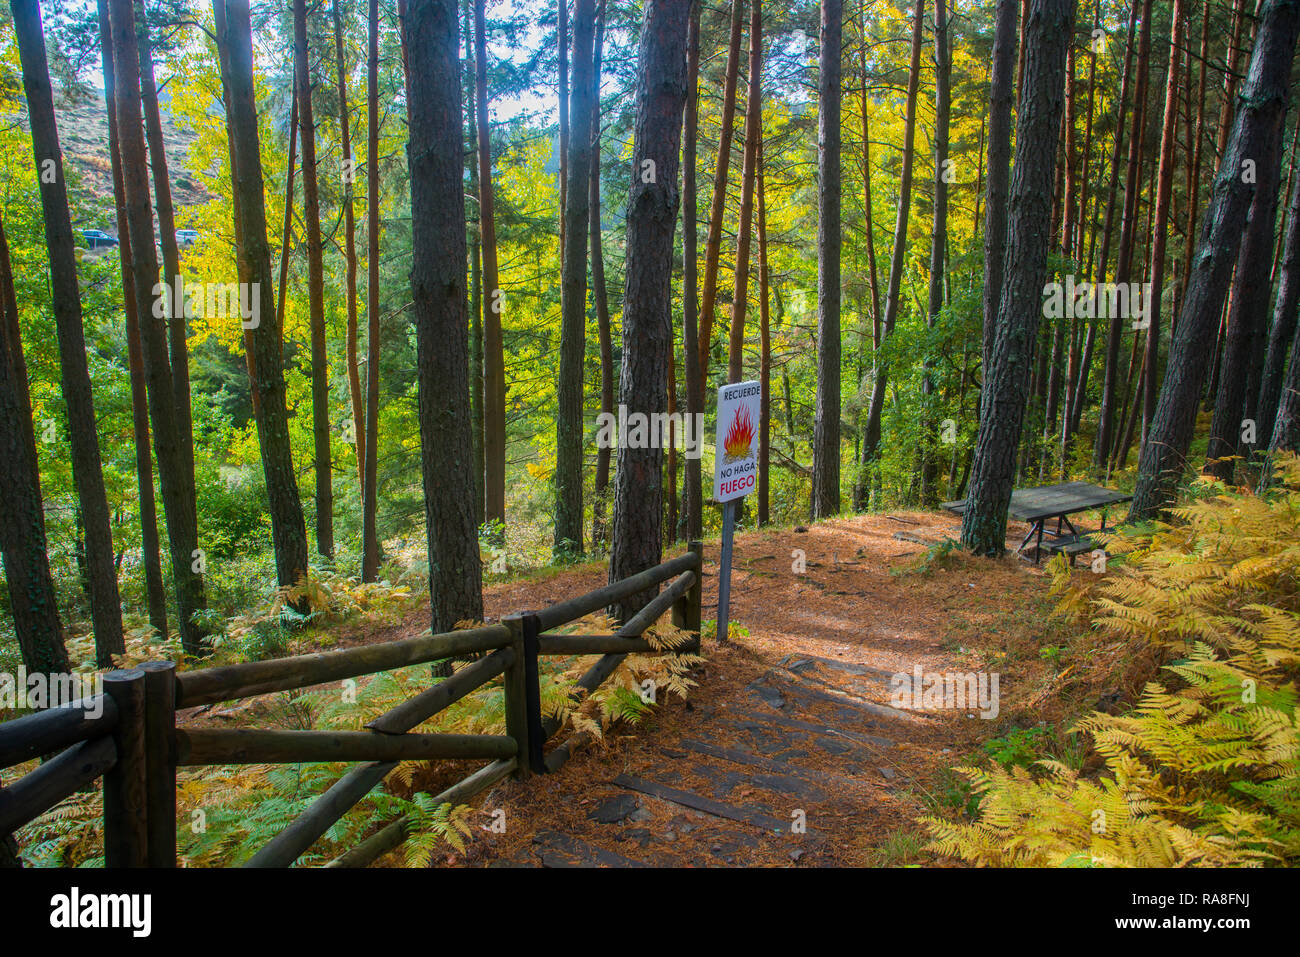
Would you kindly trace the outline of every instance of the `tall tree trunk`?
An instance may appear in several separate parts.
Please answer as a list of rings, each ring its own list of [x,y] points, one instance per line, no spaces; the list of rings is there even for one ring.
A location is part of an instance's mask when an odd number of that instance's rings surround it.
[[[1125,117],[1132,74],[1139,7],[1136,0],[1131,3],[1120,92],[1116,105],[1115,131],[1110,158],[1110,169],[1100,251],[1097,261],[1097,281],[1104,284],[1107,279],[1120,167],[1124,152]],[[1108,326],[1103,374],[1103,404],[1106,391],[1104,379],[1106,375],[1114,376],[1119,357],[1122,331],[1122,317],[1112,317]],[[1106,471],[1111,436],[1101,436],[1101,419],[1095,438],[1092,459],[1093,468],[1099,476]],[[1082,412],[1080,407],[1076,412],[1076,427]],[[1096,326],[1090,326],[1090,333],[1095,331]]]
[[[280,243],[275,325],[280,354],[283,355],[283,329],[287,297],[289,260],[293,243],[294,180],[297,166],[298,100],[295,80],[293,88],[290,107],[288,152],[286,168],[284,210]],[[236,225],[237,251],[242,248],[242,233]],[[259,400],[255,386],[252,390],[254,411]],[[246,346],[251,340],[251,332],[245,332]],[[255,377],[255,371],[250,364],[250,380]],[[252,362],[253,350],[249,349],[249,361]],[[236,205],[236,222],[238,222],[238,205]]]
[[[769,301],[769,270],[768,266],[765,192],[765,176],[763,164],[763,151],[760,131],[758,166],[757,223],[759,258],[760,363],[760,417],[757,492],[757,522],[760,527],[769,524],[769,508],[770,486],[769,480],[771,409],[771,359]]]
[[[115,83],[112,56],[112,39],[107,0],[97,0],[97,7],[108,131],[108,142],[114,192],[115,212],[119,238],[119,258],[122,282],[132,408],[132,415],[141,535],[141,559],[144,572],[146,599],[149,621],[159,638],[166,638],[168,634],[166,594],[162,575],[146,390],[140,330],[131,265],[131,250],[120,154],[116,107],[114,96]]]
[[[935,24],[936,106],[934,139],[935,176],[927,319],[927,328],[934,330],[944,303],[948,204],[948,180],[951,175],[948,165],[948,148],[950,104],[949,81],[951,67],[948,46],[946,0],[935,0],[934,13]],[[935,427],[933,403],[934,384],[932,377],[931,348],[927,348],[923,366],[922,395],[923,435],[922,440],[921,505],[930,509],[938,504],[938,453],[935,447]]]
[[[841,177],[840,80],[841,76],[843,0],[822,0],[819,70],[818,145],[819,174],[818,187],[818,364],[816,406],[814,424],[811,514],[815,520],[840,513],[841,336],[840,322]]]
[[[902,274],[906,257],[907,233],[913,175],[916,110],[920,76],[924,13],[924,0],[916,0],[911,48],[901,171],[899,181],[899,197],[880,345],[885,343],[893,333],[900,305]],[[865,470],[877,469],[882,431],[882,418],[888,374],[888,363],[881,358],[877,362],[863,443],[862,461]],[[990,196],[990,209],[994,203]]]
[[[1167,239],[1175,164],[1175,148],[1181,49],[1186,0],[1174,0],[1170,32],[1171,43],[1154,212],[1150,264],[1151,301],[1149,305],[1149,320],[1143,362],[1145,386],[1143,393],[1143,435],[1148,434],[1157,396],[1161,309]]]
[[[1288,350],[1295,351],[1292,346],[1297,328],[1297,314],[1300,309],[1300,176],[1294,176],[1291,189],[1284,249],[1279,272],[1280,276],[1261,384],[1258,412],[1259,444],[1260,448],[1271,448],[1272,433],[1281,399]]]
[[[646,0],[639,50],[632,170],[639,171],[649,159],[658,173],[650,183],[638,175],[633,175],[627,214],[627,257],[624,304],[620,401],[631,413],[652,413],[664,409],[667,355],[671,345],[672,262],[678,199],[678,164],[684,105],[687,97],[686,48],[691,0]],[[616,474],[613,532],[609,580],[621,579],[658,563],[661,557],[662,479],[662,448],[631,448],[625,443],[619,445]],[[631,597],[611,610],[616,619],[625,621],[654,596],[652,590]]]
[[[475,0],[475,54],[479,172],[482,272],[486,299],[483,323],[484,353],[484,444],[485,474],[484,479],[485,521],[505,522],[505,449],[506,445],[505,404],[506,395],[502,327],[503,294],[499,287],[494,194],[487,103],[485,0]]]
[[[354,194],[355,159],[352,152],[347,93],[347,73],[343,42],[343,31],[339,0],[333,0],[332,13],[335,47],[341,145],[344,167],[343,185],[344,191],[344,253],[346,264],[346,303],[345,360],[353,427],[353,445],[357,463],[359,488],[364,485],[365,427],[365,414],[358,359],[357,259],[355,247]]]
[[[601,413],[614,414],[612,330],[604,266],[601,221],[600,171],[600,79],[605,7],[605,1],[601,0],[597,13],[593,60],[593,140],[589,182],[590,251],[591,261],[592,294],[597,318],[601,374],[600,385]],[[592,546],[599,551],[607,545],[606,502],[610,473],[611,448],[603,442],[598,449],[593,504]]]
[[[687,48],[687,85],[682,152],[683,258],[683,361],[688,417],[698,422],[704,411],[704,387],[700,363],[702,357],[698,324],[698,221],[696,160],[698,125],[698,87],[700,48],[700,18],[701,0],[691,0]],[[702,464],[698,454],[686,457],[682,513],[684,538],[697,541],[702,535]],[[698,434],[695,441],[703,442]]]
[[[1065,112],[1062,133],[1062,160],[1058,167],[1061,186],[1057,201],[1061,209],[1061,256],[1067,263],[1076,254],[1073,242],[1075,214],[1073,200],[1076,185],[1075,170],[1075,63],[1074,46],[1072,41],[1067,51],[1067,64],[1065,86]],[[1056,319],[1046,331],[1052,342],[1045,396],[1045,402],[1041,433],[1041,443],[1039,473],[1040,481],[1045,480],[1053,445],[1065,372],[1063,364],[1070,339],[1074,333],[1072,320]]]
[[[1218,125],[1217,124],[1216,156],[1221,162],[1227,147],[1229,133],[1233,125],[1234,113],[1236,106],[1236,91],[1240,76],[1239,65],[1241,54],[1245,52],[1244,43],[1249,16],[1247,0],[1235,0],[1231,30],[1225,55],[1224,88]]]
[[[1272,427],[1268,459],[1264,464],[1260,479],[1260,486],[1265,488],[1271,480],[1272,460],[1277,452],[1300,452],[1300,354],[1293,350],[1288,369],[1286,381],[1282,389],[1276,417]]]
[[[1136,230],[1141,160],[1145,127],[1145,107],[1150,57],[1152,0],[1143,0],[1135,78],[1132,129],[1129,146],[1115,278],[1116,283],[1129,282],[1134,238]],[[1123,426],[1122,415],[1116,419],[1119,379],[1119,358],[1126,317],[1112,316],[1109,321],[1101,405],[1094,460],[1099,463],[1107,463],[1116,443],[1116,424]]]
[[[557,0],[557,94],[559,105],[558,156],[559,190],[559,219],[561,266],[567,251],[565,237],[567,226],[568,181],[567,170],[571,132],[569,70],[569,37],[568,0]]]
[[[294,61],[302,152],[303,213],[307,242],[309,318],[311,349],[311,382],[314,455],[317,552],[328,560],[334,555],[332,474],[329,403],[329,373],[324,316],[324,274],[311,76],[306,25],[306,0],[293,0],[295,32]]]
[[[1205,224],[1176,333],[1171,346],[1164,383],[1139,464],[1139,475],[1129,515],[1133,521],[1149,518],[1172,501],[1183,472],[1191,441],[1201,389],[1210,359],[1212,342],[1255,187],[1242,181],[1243,160],[1256,159],[1261,169],[1280,154],[1291,64],[1300,27],[1300,4],[1293,0],[1264,0],[1261,6],[1255,45],[1237,113],[1204,219]]]
[[[481,527],[485,521],[484,502],[484,422],[483,395],[484,391],[483,362],[483,298],[481,242],[481,218],[478,210],[480,198],[478,167],[473,5],[472,0],[464,0],[465,79],[468,145],[466,153],[471,200],[469,204],[472,218],[469,233],[470,286],[469,291],[470,325],[470,391],[472,458],[475,484],[474,497],[476,523]]]
[[[868,263],[868,275],[871,305],[872,353],[872,377],[878,373],[879,353],[882,337],[877,261],[874,238],[874,220],[872,186],[870,117],[870,103],[867,88],[866,46],[864,41],[859,51],[860,89],[863,151],[862,160],[864,219],[864,229]],[[853,507],[855,511],[865,511],[869,503],[871,469],[865,441],[859,442],[858,469],[853,491]],[[862,11],[863,20],[860,28],[865,38],[866,28],[866,4],[864,0]],[[1016,0],[1004,0],[1012,4]]]
[[[168,336],[173,392],[176,402],[179,437],[183,451],[182,458],[189,497],[195,495],[192,413],[186,319],[178,281],[179,271],[179,250],[176,236],[174,206],[171,192],[148,26],[145,16],[144,3],[140,0],[136,25],[145,131],[154,191],[154,204],[157,214],[164,281],[169,292],[166,312],[168,316]]]
[[[1022,86],[1009,205],[1011,215],[993,367],[987,383],[966,508],[962,523],[962,544],[979,554],[998,555],[1004,551],[1007,513],[1013,485],[1014,459],[1026,405],[1030,359],[1038,330],[1051,234],[1044,227],[1050,220],[1056,148],[1060,134],[1067,49],[1073,32],[1074,0],[1031,0],[1025,43],[1025,82]]]
[[[458,622],[482,620],[481,566],[472,499],[473,481],[466,468],[456,466],[469,461],[471,443],[468,380],[468,331],[466,311],[466,256],[458,18],[455,0],[411,0],[407,18],[410,139],[408,149],[412,212],[412,254],[411,287],[417,339],[417,364],[422,471],[428,552],[432,631],[450,631]]]
[[[1184,252],[1181,272],[1184,292],[1190,272],[1192,256],[1195,246],[1199,209],[1199,194],[1203,154],[1208,61],[1209,57],[1212,10],[1209,4],[1205,4],[1202,16],[1202,27],[1199,52],[1199,75],[1196,98],[1197,106],[1190,144],[1191,158],[1188,168],[1187,191],[1187,214]],[[1189,69],[1192,63],[1189,52]]]
[[[758,145],[761,134],[762,110],[762,0],[751,0],[749,70],[744,137],[741,203],[739,213],[730,334],[728,380],[737,383],[743,378],[743,362],[745,323],[748,301],[751,242]]]
[[[706,389],[712,344],[712,337],[716,306],[718,268],[734,127],[734,119],[743,19],[743,0],[733,0],[728,50],[725,72],[719,146],[715,167],[711,208],[706,241],[704,278],[701,296],[698,337],[699,361],[699,373],[702,391]]]
[[[0,218],[0,542],[10,606],[23,665],[33,673],[58,674],[70,671],[49,563],[28,382],[7,238]]]
[[[112,667],[112,655],[125,653],[111,526],[102,471],[93,393],[90,379],[63,160],[56,122],[39,6],[36,0],[12,0],[14,29],[19,48],[36,168],[40,171],[40,196],[49,261],[51,294],[59,349],[62,394],[66,409],[73,479],[86,530],[87,571],[98,666]]]
[[[595,0],[575,0],[573,23],[573,85],[566,175],[568,183],[564,215],[566,220],[562,274],[560,354],[557,388],[557,443],[555,477],[555,512],[554,555],[561,557],[583,554],[583,446],[585,431],[583,419],[586,306],[586,258],[589,217],[588,201],[591,152],[593,51]],[[636,177],[659,175],[656,169],[633,171]]]
[[[258,317],[271,315],[274,307],[274,287],[267,228],[253,72],[251,24],[249,0],[213,0],[218,40],[228,67],[227,83],[230,93],[231,141],[235,150],[231,166],[239,172],[234,197],[243,236],[239,266],[240,279],[257,292]],[[308,570],[308,546],[296,475],[292,459],[279,333],[273,323],[257,321],[249,341],[255,352],[256,390],[259,395],[257,427],[268,500],[278,582],[281,587],[299,585]],[[110,4],[128,0],[109,0]]]
[[[1280,134],[1273,150],[1266,156],[1251,157],[1256,163],[1256,180],[1247,223],[1237,261],[1223,360],[1207,451],[1207,461],[1204,471],[1227,483],[1232,481],[1236,463],[1231,457],[1249,452],[1243,433],[1247,427],[1245,419],[1253,416],[1254,397],[1250,397],[1250,367],[1255,361],[1254,351],[1255,338],[1266,323],[1271,286],[1269,279],[1283,142]]]
[[[1095,194],[1091,196],[1091,160],[1096,100],[1097,44],[1094,40],[1089,46],[1088,102],[1082,162],[1081,189],[1076,246],[1076,260],[1083,262],[1086,280],[1092,281],[1094,270],[1092,256],[1096,249],[1097,205]],[[1068,478],[1070,440],[1077,429],[1088,378],[1096,332],[1095,322],[1085,322],[1074,338],[1070,353],[1065,386],[1066,392],[1062,417],[1060,453],[1062,479]],[[1101,16],[1099,3],[1094,14],[1094,29],[1100,29]],[[1090,215],[1088,207],[1091,200],[1095,205]],[[1086,235],[1090,236],[1086,252],[1084,246]]]
[[[380,559],[377,526],[377,495],[378,491],[377,460],[381,331],[380,266],[379,258],[381,197],[379,166],[379,105],[378,101],[379,43],[378,0],[369,0],[367,39],[367,339],[366,410],[363,489],[363,582],[377,581]],[[403,55],[405,68],[405,31],[403,27]]]

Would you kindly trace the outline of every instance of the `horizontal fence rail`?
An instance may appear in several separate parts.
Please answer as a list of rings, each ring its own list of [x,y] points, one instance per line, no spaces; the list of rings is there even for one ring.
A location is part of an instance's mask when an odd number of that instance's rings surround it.
[[[558,770],[587,737],[577,733],[545,754],[544,745],[563,726],[559,715],[541,715],[538,656],[600,656],[574,684],[574,699],[597,689],[629,654],[698,651],[701,607],[702,545],[692,541],[688,552],[641,572],[537,612],[507,616],[502,623],[348,649],[176,673],[173,662],[154,662],[104,675],[104,695],[0,724],[0,769],[46,756],[40,767],[0,791],[0,836],[10,834],[102,776],[105,862],[109,866],[176,866],[176,770],[181,766],[358,762],[244,864],[250,867],[289,867],[403,761],[488,759],[488,763],[433,797],[434,804],[461,804],[507,777]],[[474,659],[431,687],[416,694],[354,731],[177,728],[177,710],[298,689],[454,658]],[[505,734],[418,733],[416,729],[456,702],[501,676],[505,695]],[[554,634],[550,631],[663,584],[662,590],[612,635]],[[402,815],[325,866],[364,867],[400,846],[409,835],[413,820]],[[670,609],[674,626],[694,636],[671,650],[646,639],[643,633]]]
[[[177,707],[182,708],[253,696],[276,691],[289,690],[382,672],[424,663],[494,650],[510,643],[509,630],[498,624],[460,631],[419,637],[337,651],[199,670],[178,675]]]
[[[92,741],[82,742],[66,750],[11,786],[0,791],[0,833],[6,834],[22,826],[59,803],[106,772],[116,761],[116,752],[112,738],[102,737]]]
[[[117,709],[112,699],[100,694],[93,698],[42,711],[0,724],[0,770],[65,748],[93,737],[109,733],[117,722]]]
[[[384,735],[368,732],[233,730],[177,731],[177,763],[182,766],[239,764],[324,763],[343,761],[390,761],[465,758],[497,758],[515,755],[517,748],[516,741],[505,735],[422,734]]]

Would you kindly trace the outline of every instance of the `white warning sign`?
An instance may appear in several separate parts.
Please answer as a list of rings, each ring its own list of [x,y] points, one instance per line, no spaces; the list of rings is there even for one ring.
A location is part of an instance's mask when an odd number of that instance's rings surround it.
[[[725,502],[742,497],[755,489],[758,467],[761,385],[757,380],[720,386],[717,395],[717,415],[715,449],[714,499],[718,502]]]

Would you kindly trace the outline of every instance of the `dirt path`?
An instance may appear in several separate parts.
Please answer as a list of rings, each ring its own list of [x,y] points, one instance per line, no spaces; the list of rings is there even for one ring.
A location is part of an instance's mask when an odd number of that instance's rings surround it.
[[[704,665],[688,704],[673,698],[637,726],[568,762],[558,773],[501,785],[473,803],[482,811],[482,829],[463,855],[451,855],[437,863],[479,866],[856,865],[887,862],[890,836],[913,830],[933,773],[992,732],[972,711],[906,712],[889,706],[889,680],[896,672],[975,670],[960,641],[1005,627],[1008,608],[1039,606],[1046,586],[1040,571],[1011,560],[993,563],[957,556],[922,574],[914,570],[929,543],[957,535],[956,519],[930,513],[905,513],[892,516],[863,516],[821,523],[806,531],[757,532],[737,536],[732,618],[745,628],[726,647],[706,640]],[[488,617],[524,607],[537,608],[603,582],[603,572],[592,568],[488,589]],[[706,546],[704,618],[716,615],[717,551]]]

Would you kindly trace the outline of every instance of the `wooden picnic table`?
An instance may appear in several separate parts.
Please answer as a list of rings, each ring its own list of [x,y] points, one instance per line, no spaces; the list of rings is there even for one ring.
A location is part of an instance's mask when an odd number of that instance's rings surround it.
[[[1056,533],[1048,543],[1064,545],[1085,540],[1069,520],[1070,515],[1130,500],[1132,496],[1122,492],[1080,481],[1068,482],[1013,491],[1008,511],[1009,516],[1016,520],[1029,523],[1030,529],[1016,550],[1022,552],[1031,539],[1036,538],[1034,549],[1036,562],[1041,556],[1045,523],[1053,519],[1057,520]],[[963,514],[968,502],[962,500],[942,503],[942,507],[957,514]],[[1070,537],[1062,536],[1062,524],[1069,527]],[[1105,528],[1104,514],[1100,530]]]

